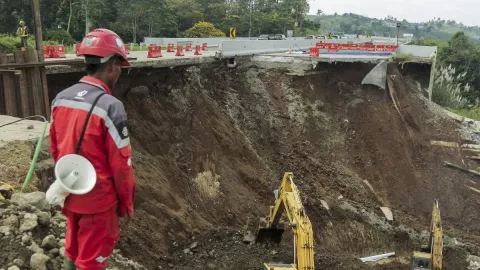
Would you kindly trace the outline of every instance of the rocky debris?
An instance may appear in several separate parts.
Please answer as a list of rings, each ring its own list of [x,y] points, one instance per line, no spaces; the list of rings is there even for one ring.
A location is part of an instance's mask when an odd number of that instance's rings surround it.
[[[42,212],[37,215],[38,217],[38,223],[43,226],[48,226],[50,223],[51,216],[50,213],[44,212]]]
[[[31,237],[29,235],[25,234],[21,239],[22,243],[26,245],[27,244],[30,242]]]
[[[47,266],[46,265],[47,263],[50,259],[50,257],[42,253],[36,253],[32,255],[30,259],[30,265],[31,269],[36,270],[47,270]]]
[[[243,238],[243,242],[248,244],[254,242],[255,240],[255,235],[250,231],[248,231]]]
[[[65,251],[65,239],[66,219],[58,207],[50,209],[50,206],[45,206],[44,193],[37,192],[32,194],[14,194],[14,200],[0,200],[0,240],[4,246],[1,247],[0,258],[0,270],[15,269],[39,269],[58,270],[62,269]],[[115,254],[109,257],[109,269],[125,270],[146,269],[137,263],[122,256],[118,249]]]
[[[3,235],[7,236],[11,234],[10,229],[10,227],[4,226],[0,226],[0,233],[5,234]]]
[[[58,243],[59,247],[64,247],[65,245],[65,239],[61,239],[61,241],[60,239]]]
[[[41,247],[47,250],[50,250],[57,247],[57,243],[56,239],[54,235],[49,235],[45,237],[42,242]]]
[[[19,220],[18,216],[14,215],[10,215],[5,219],[3,220],[2,225],[7,227],[16,229],[17,228],[19,227]]]
[[[21,267],[23,267],[25,263],[24,260],[20,259],[17,258],[17,260],[16,258],[13,262],[16,266]]]
[[[27,248],[30,250],[35,253],[42,253],[44,252],[42,248],[38,246],[38,244],[37,243],[32,241],[32,244]]]
[[[37,220],[29,219],[24,219],[20,227],[20,232],[26,232],[31,231],[37,227],[38,225],[38,224]]]
[[[14,265],[15,266],[11,266],[6,270],[20,270],[20,268],[18,266]]]
[[[468,270],[480,270],[480,257],[475,256],[471,255],[470,254],[467,258],[467,262],[469,263]]]
[[[26,205],[33,206],[42,211],[50,211],[50,206],[46,200],[45,195],[45,193],[41,192],[34,192],[30,193],[16,193],[12,195],[11,201],[14,202],[18,203],[20,205]]]

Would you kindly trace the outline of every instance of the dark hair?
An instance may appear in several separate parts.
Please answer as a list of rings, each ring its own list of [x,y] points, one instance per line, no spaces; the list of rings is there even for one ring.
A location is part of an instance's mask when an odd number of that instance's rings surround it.
[[[86,58],[86,62],[87,62],[85,70],[87,74],[88,75],[92,75],[98,72],[100,72],[104,71],[107,66],[111,63],[117,60],[121,60],[121,57],[116,55],[112,57],[105,63],[100,63],[100,61],[101,57],[87,55]]]

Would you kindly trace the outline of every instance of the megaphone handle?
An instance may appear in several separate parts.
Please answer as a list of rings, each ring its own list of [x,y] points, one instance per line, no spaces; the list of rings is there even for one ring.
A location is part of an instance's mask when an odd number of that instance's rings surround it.
[[[95,99],[89,112],[88,113],[86,120],[84,124],[80,138],[76,148],[75,154],[79,154],[83,140],[88,124],[90,118],[96,105],[101,97],[107,93],[103,92]]]

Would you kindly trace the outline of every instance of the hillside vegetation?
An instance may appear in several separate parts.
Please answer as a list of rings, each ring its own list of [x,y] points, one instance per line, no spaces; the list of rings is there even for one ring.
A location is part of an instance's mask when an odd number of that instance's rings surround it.
[[[326,33],[331,30],[352,34],[367,34],[379,36],[388,36],[392,37],[396,36],[397,32],[396,26],[397,22],[401,23],[400,33],[401,37],[405,33],[413,34],[415,38],[430,38],[442,41],[449,41],[455,33],[462,31],[471,37],[472,41],[476,43],[480,43],[480,28],[476,26],[471,27],[463,25],[463,23],[450,20],[445,20],[441,18],[435,18],[426,22],[418,23],[411,23],[405,20],[395,18],[391,16],[381,19],[367,17],[352,13],[325,15],[320,10],[319,15],[308,15],[307,19],[319,24],[321,24],[320,33]]]

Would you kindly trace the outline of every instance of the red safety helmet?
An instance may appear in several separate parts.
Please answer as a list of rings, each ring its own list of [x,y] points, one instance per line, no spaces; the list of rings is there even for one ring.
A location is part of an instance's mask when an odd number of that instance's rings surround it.
[[[122,58],[122,66],[131,66],[127,59],[124,43],[120,37],[114,32],[110,30],[106,29],[95,29],[86,36],[83,40],[78,51],[78,55],[82,55],[87,57],[90,56],[96,56],[101,58],[99,63],[104,63],[109,60],[112,56],[117,55]]]

